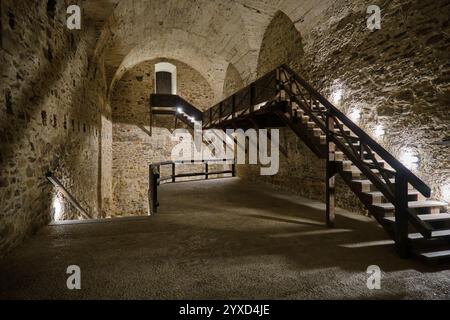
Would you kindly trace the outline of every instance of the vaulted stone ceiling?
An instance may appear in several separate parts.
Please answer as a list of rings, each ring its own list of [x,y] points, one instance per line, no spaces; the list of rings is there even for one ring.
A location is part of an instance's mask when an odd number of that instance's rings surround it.
[[[279,9],[289,16],[299,31],[306,32],[316,21],[321,13],[334,0],[150,0],[98,0],[95,5],[86,5],[85,10],[97,24],[102,23],[112,6],[115,6],[103,27],[97,50],[105,53],[105,64],[108,80],[111,86],[129,69],[140,63],[151,59],[164,57],[178,60],[186,63],[200,72],[211,85],[217,98],[221,96],[225,75],[229,64],[233,64],[245,81],[254,77],[261,43],[265,30]]]

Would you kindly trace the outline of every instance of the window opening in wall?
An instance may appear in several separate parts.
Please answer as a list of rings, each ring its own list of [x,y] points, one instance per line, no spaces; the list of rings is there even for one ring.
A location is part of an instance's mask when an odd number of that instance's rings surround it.
[[[165,62],[155,64],[155,93],[164,94],[177,94],[177,69],[175,65]]]

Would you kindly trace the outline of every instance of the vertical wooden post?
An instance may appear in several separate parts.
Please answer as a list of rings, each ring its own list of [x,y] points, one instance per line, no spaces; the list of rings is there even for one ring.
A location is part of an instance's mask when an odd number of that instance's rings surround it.
[[[283,83],[283,75],[281,67],[276,70],[276,94],[278,94],[278,99],[280,102],[286,100],[286,93],[284,89],[283,91],[282,81]]]
[[[232,98],[232,119],[236,118],[235,117],[236,107],[236,95],[233,95]]]
[[[333,117],[327,112],[327,129],[326,136],[327,142],[327,151],[326,174],[326,222],[327,226],[331,228],[335,227],[335,177],[337,170],[336,171],[335,152],[335,144],[333,143],[334,121]]]
[[[233,160],[232,167],[232,177],[236,177],[236,161]]]
[[[407,217],[408,203],[408,183],[406,177],[401,172],[397,172],[395,178],[395,236],[396,248],[401,258],[407,258],[409,254],[408,235],[408,221]]]
[[[209,178],[209,166],[208,162],[205,162],[205,179],[208,180]]]
[[[360,143],[359,146],[360,158],[363,162],[364,160],[364,147],[362,141],[358,142]]]
[[[150,106],[150,110],[149,125],[150,125],[149,128],[150,136],[152,136],[152,130],[154,122],[153,119],[153,112],[151,104]]]
[[[153,193],[152,189],[153,185],[153,179],[152,175],[153,175],[152,171],[152,167],[150,164],[149,169],[149,175],[148,194],[148,214],[150,217],[153,213]]]
[[[172,182],[175,183],[176,181],[176,165],[174,161],[172,164]]]
[[[157,190],[159,174],[155,172],[155,168],[152,166],[150,166],[149,173],[149,215],[153,215],[157,213],[158,202],[157,199]]]
[[[256,98],[256,87],[255,83],[252,83],[250,86],[250,106],[251,104],[250,112],[252,112],[254,111],[254,107],[256,103],[255,104]]]

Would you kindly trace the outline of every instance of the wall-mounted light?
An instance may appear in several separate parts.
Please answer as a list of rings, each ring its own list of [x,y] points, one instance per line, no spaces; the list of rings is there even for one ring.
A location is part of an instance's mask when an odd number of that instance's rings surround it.
[[[385,132],[383,125],[379,124],[375,127],[374,132],[375,136],[378,138],[379,138],[383,136],[384,136]]]
[[[361,119],[361,111],[358,109],[356,108],[352,110],[349,116],[352,121],[356,123]]]
[[[182,113],[183,111],[183,109],[181,108],[177,108],[177,113]]]
[[[418,167],[419,158],[410,150],[404,150],[400,157],[400,162],[409,169],[412,170],[416,170]]]

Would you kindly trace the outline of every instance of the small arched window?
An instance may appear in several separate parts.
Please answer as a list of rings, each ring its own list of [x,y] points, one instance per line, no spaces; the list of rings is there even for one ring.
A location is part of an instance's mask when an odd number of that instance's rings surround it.
[[[175,65],[165,62],[155,64],[155,93],[160,94],[170,94],[177,95],[177,69]]]

